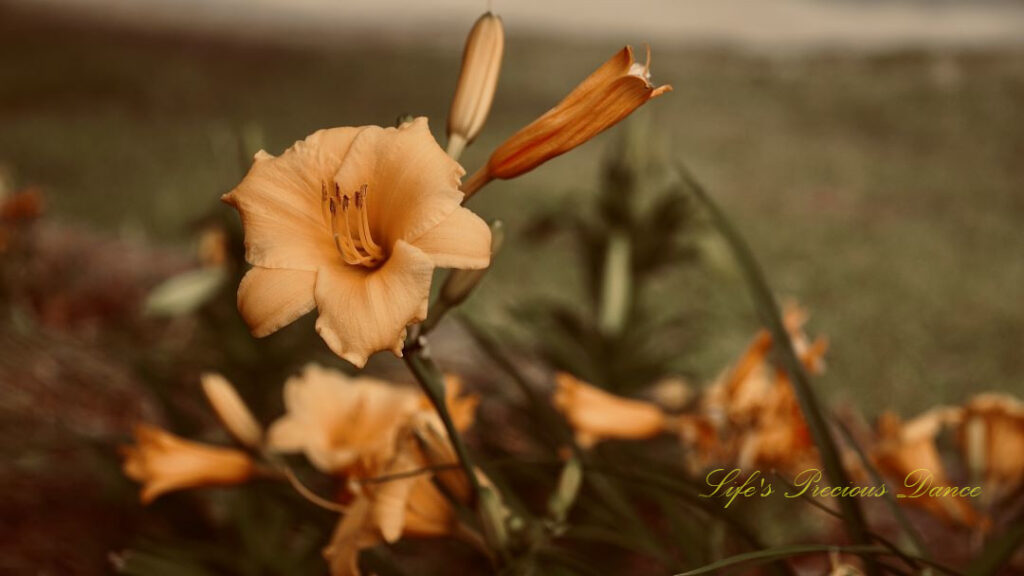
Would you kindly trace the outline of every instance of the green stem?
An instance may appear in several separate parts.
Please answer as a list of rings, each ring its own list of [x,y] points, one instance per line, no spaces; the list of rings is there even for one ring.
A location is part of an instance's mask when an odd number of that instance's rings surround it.
[[[827,477],[833,486],[843,486],[849,483],[839,452],[802,364],[798,358],[774,297],[759,265],[746,242],[702,186],[684,167],[679,165],[680,176],[696,197],[704,206],[716,227],[728,243],[744,275],[762,321],[771,332],[777,353],[784,367],[789,374],[803,414],[819,452]],[[853,499],[840,499],[842,514],[848,534],[855,543],[867,546],[872,542],[860,507]],[[878,566],[866,557],[868,574],[879,574]]]
[[[436,410],[443,423],[457,455],[461,466],[466,475],[471,488],[471,507],[475,508],[479,496],[480,486],[472,465],[470,457],[460,434],[456,428],[447,407],[445,399],[445,387],[443,375],[435,363],[425,353],[425,337],[419,337],[406,343],[403,355],[405,362]]]

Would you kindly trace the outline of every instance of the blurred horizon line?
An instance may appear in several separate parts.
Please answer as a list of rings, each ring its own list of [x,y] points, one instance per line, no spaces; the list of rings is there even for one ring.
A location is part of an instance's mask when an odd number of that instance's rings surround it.
[[[578,41],[598,39],[627,43],[652,42],[662,47],[720,45],[752,50],[801,51],[846,49],[864,51],[924,48],[1024,48],[1024,4],[998,1],[981,3],[898,1],[804,0],[690,0],[638,0],[627,5],[610,0],[552,2],[548,0],[433,0],[429,3],[394,0],[359,2],[336,0],[8,0],[6,7],[81,23],[147,31],[196,33],[233,40],[254,41],[300,47],[318,47],[364,41],[372,35],[373,40],[401,44],[459,45],[474,20],[489,8],[504,19],[508,35],[552,37]]]

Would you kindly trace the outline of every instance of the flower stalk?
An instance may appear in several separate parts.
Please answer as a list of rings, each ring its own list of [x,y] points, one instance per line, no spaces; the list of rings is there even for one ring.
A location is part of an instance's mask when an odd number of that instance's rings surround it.
[[[785,370],[789,373],[802,411],[819,452],[826,475],[833,486],[844,486],[850,483],[841,461],[839,452],[804,368],[798,357],[778,306],[759,265],[746,242],[699,182],[680,163],[678,167],[680,177],[709,214],[713,224],[726,241],[739,264],[763,322],[772,334],[773,341],[777,346],[776,350]],[[843,498],[839,501],[845,526],[850,537],[858,544],[868,546],[872,541],[860,507],[855,500]],[[879,568],[871,558],[864,558],[869,574],[879,574]]]
[[[406,343],[403,358],[406,364],[437,412],[442,421],[459,461],[461,467],[465,473],[470,487],[470,506],[474,507],[479,498],[480,486],[467,450],[460,434],[448,409],[445,399],[445,385],[442,372],[427,354],[427,342],[425,336],[419,336]]]

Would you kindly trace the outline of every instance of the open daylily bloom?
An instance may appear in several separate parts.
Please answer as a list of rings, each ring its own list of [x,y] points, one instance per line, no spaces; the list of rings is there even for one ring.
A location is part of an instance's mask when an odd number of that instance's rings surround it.
[[[330,542],[323,552],[332,576],[359,576],[358,559],[360,551],[387,542],[395,542],[400,536],[417,537],[440,537],[454,534],[457,529],[457,517],[450,503],[431,481],[430,476],[425,474],[406,479],[386,482],[377,490],[360,493],[352,503],[338,525]],[[385,529],[391,537],[385,537]]]
[[[419,406],[419,396],[414,390],[401,388],[369,377],[350,377],[338,371],[309,364],[299,376],[291,377],[284,385],[284,402],[287,413],[272,424],[268,432],[267,442],[270,449],[280,452],[304,452],[312,464],[323,472],[331,474],[344,473],[362,458],[371,455],[387,460],[394,451],[395,440],[403,425]]]
[[[465,183],[463,190],[468,197],[491,179],[510,179],[530,171],[547,161],[582,144],[623,119],[646,102],[673,89],[668,85],[654,87],[650,80],[650,50],[648,46],[646,63],[642,64],[635,62],[631,46],[626,46],[589,76],[552,109],[516,133],[495,150],[486,164]]]
[[[253,462],[246,453],[236,450],[211,446],[188,441],[156,427],[141,425],[135,429],[136,445],[123,447],[122,451],[124,462],[123,470],[127,476],[143,484],[141,500],[145,505],[165,493],[183,489],[217,485],[230,485],[242,483],[250,478],[254,470]]]
[[[958,432],[960,442],[968,468],[976,478],[982,479],[986,488],[985,497],[990,502],[994,502],[1020,488],[1024,480],[1024,405],[1021,401],[1008,395],[989,393],[976,396],[964,406],[964,416]]]
[[[242,444],[250,448],[259,448],[262,443],[263,435],[263,430],[230,382],[218,374],[208,373],[201,376],[202,388],[211,406],[227,431]]]
[[[433,268],[479,269],[489,265],[491,232],[485,222],[463,207],[459,183],[464,170],[442,150],[431,135],[425,118],[418,118],[397,128],[349,127],[320,130],[276,157],[260,151],[244,180],[222,199],[239,211],[245,233],[246,260],[253,266],[239,285],[238,307],[254,336],[267,336],[317,307],[319,314],[315,327],[332,352],[361,368],[373,352],[389,349],[400,356],[407,325],[425,319]]]
[[[567,419],[575,432],[577,442],[585,449],[604,439],[644,439],[656,436],[664,430],[667,422],[666,416],[658,406],[648,402],[616,396],[585,383],[566,373],[559,373],[556,377],[557,388],[553,400],[555,406]]]
[[[416,474],[429,466],[456,463],[457,459],[436,413],[421,410],[413,415],[395,439],[394,448],[387,457],[379,451],[362,458],[358,474],[364,478],[354,483],[355,500],[336,530],[331,542],[323,551],[334,576],[359,576],[358,555],[361,550],[385,542],[392,543],[403,537],[437,537],[459,534],[458,518],[451,504],[434,483],[434,477],[454,496],[468,502],[470,493],[462,470]],[[434,461],[439,453],[442,462]],[[451,481],[461,478],[462,484]],[[379,477],[386,477],[381,481],[374,481]],[[434,443],[440,437],[440,444]]]

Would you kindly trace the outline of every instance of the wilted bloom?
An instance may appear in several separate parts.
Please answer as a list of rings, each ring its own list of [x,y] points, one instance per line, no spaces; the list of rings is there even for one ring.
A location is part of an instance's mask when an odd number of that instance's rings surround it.
[[[210,404],[227,431],[233,435],[240,443],[251,448],[257,448],[262,444],[263,430],[235,389],[222,375],[209,373],[202,376],[201,381],[203,390]]]
[[[880,472],[898,480],[901,493],[913,496],[899,499],[901,503],[919,506],[946,520],[971,525],[977,524],[979,520],[973,508],[960,498],[932,497],[927,494],[927,487],[921,490],[923,478],[931,478],[933,486],[952,486],[936,443],[938,435],[945,427],[962,421],[961,409],[946,407],[936,407],[904,423],[898,415],[888,411],[882,414],[877,423],[878,440],[871,452],[871,457]]]
[[[244,180],[223,199],[238,209],[245,231],[246,260],[254,266],[241,281],[238,294],[239,310],[256,337],[268,335],[315,308],[320,312],[315,329],[335,353],[361,368],[373,352],[389,349],[400,356],[407,325],[426,318],[432,272],[435,267],[474,269],[487,267],[490,257],[490,231],[484,221],[460,205],[464,197],[458,188],[463,169],[441,149],[430,134],[426,118],[418,118],[397,128],[345,127],[318,131],[276,157],[260,151]]]
[[[741,467],[777,467],[784,470],[797,471],[816,464],[817,454],[788,374],[768,361],[773,344],[772,335],[766,330],[760,330],[738,361],[708,389],[701,402],[701,409],[719,428],[714,458],[721,461],[738,463]],[[827,341],[820,337],[812,342],[801,328],[808,318],[803,309],[790,304],[785,310],[784,322],[798,357],[809,372],[818,373],[824,370],[824,355],[827,349]]]
[[[122,447],[124,460],[123,471],[129,477],[143,484],[141,499],[143,503],[149,503],[164,493],[183,489],[217,485],[231,485],[241,483],[249,479],[254,471],[254,465],[250,457],[241,451],[200,444],[183,439],[156,427],[141,425],[135,429],[136,445]]]
[[[304,452],[312,464],[325,473],[342,473],[357,463],[360,458],[372,455],[386,461],[392,455],[398,433],[410,415],[419,409],[419,395],[410,389],[399,388],[382,381],[366,377],[350,377],[338,371],[311,365],[305,368],[301,375],[290,378],[284,385],[284,402],[287,413],[272,424],[268,432],[267,444],[272,450],[283,452]]]
[[[792,386],[785,372],[769,363],[769,355],[773,346],[773,338],[768,330],[760,330],[736,363],[708,389],[702,401],[702,408],[716,418],[728,417],[734,424],[744,424],[757,420],[769,405],[787,402],[784,396],[778,396],[778,386]],[[784,314],[784,322],[797,355],[807,370],[814,375],[824,371],[824,356],[829,343],[821,336],[811,342],[802,328],[807,319],[806,311],[795,305],[787,305]]]
[[[616,396],[585,383],[566,373],[559,373],[556,377],[557,388],[553,399],[555,406],[567,419],[575,432],[577,442],[585,448],[605,439],[642,439],[654,437],[662,432],[666,424],[666,415],[656,405],[643,401]]]
[[[773,387],[753,427],[743,433],[740,440],[737,459],[737,465],[742,468],[752,469],[756,467],[777,467],[784,470],[799,471],[814,466],[817,460],[817,455],[810,432],[802,413],[793,388],[787,377],[783,377],[782,381]]]
[[[448,153],[453,157],[457,158],[464,147],[475,139],[485,123],[493,100],[500,71],[504,45],[504,32],[501,19],[489,12],[479,18],[473,27],[467,39],[463,55],[462,66],[458,82],[448,118]]]
[[[976,396],[964,406],[964,415],[958,435],[967,465],[972,474],[984,482],[986,498],[990,501],[996,501],[1013,492],[1024,483],[1024,403],[1008,395],[989,393]]]
[[[635,63],[631,46],[626,46],[583,81],[556,106],[504,142],[491,156],[486,166],[472,176],[462,188],[467,197],[493,178],[510,179],[530,171],[547,161],[582,144],[623,119],[647,101],[671,90],[671,86],[654,87],[650,80],[650,50],[648,46],[646,63]]]

